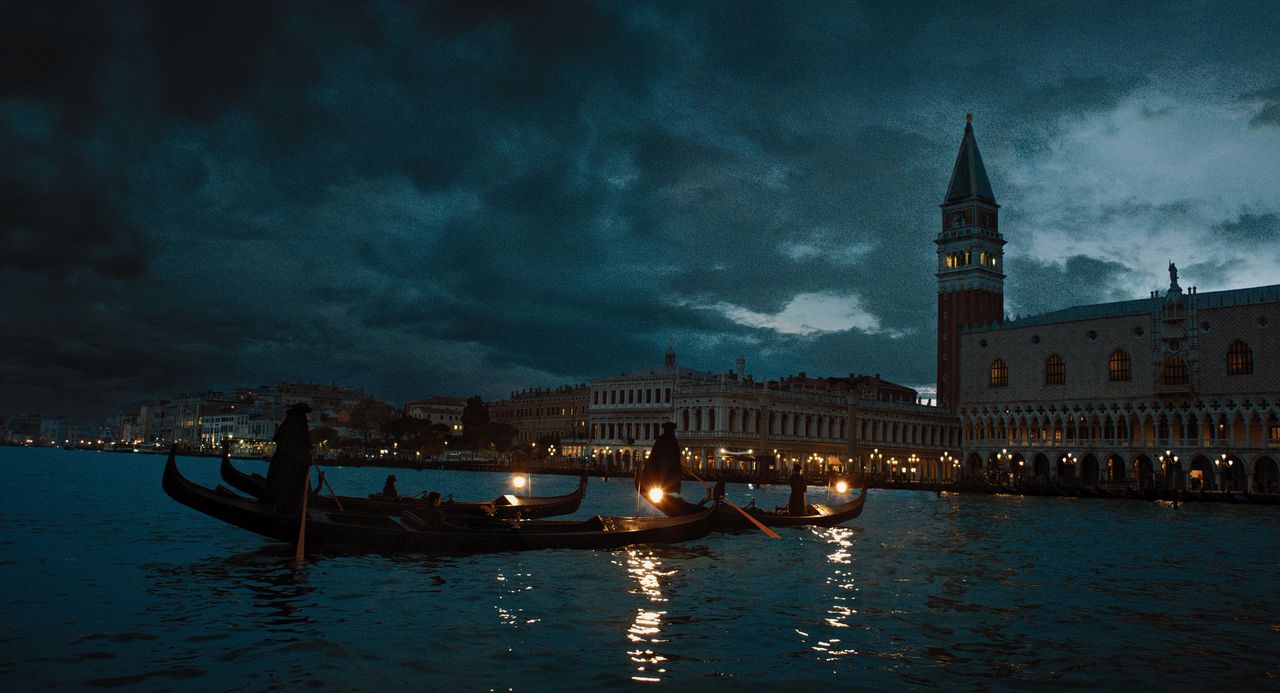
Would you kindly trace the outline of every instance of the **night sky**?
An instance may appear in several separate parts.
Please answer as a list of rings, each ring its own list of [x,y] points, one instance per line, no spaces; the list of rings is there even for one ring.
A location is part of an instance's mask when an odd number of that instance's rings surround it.
[[[1274,2],[1076,3],[693,3],[356,3],[182,2],[40,2],[4,3],[0,23],[0,301],[0,411],[99,417],[130,401],[194,390],[295,381],[338,382],[396,403],[437,394],[507,397],[513,389],[562,385],[657,364],[670,342],[686,367],[729,370],[740,353],[755,376],[866,374],[931,389],[934,378],[935,262],[932,238],[968,111],[999,203],[1006,246],[1006,311],[1012,315],[1141,296],[1168,283],[1167,262],[1178,262],[1181,284],[1205,291],[1280,283],[1280,10]]]

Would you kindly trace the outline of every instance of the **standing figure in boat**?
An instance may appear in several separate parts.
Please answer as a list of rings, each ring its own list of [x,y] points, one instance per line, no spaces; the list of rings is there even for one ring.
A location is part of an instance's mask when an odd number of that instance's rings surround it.
[[[788,505],[788,512],[794,516],[802,515],[806,514],[806,508],[807,504],[805,498],[807,488],[807,484],[802,472],[802,465],[798,463],[794,465],[792,475],[787,479],[791,489]]]
[[[648,458],[637,472],[635,477],[637,490],[646,495],[655,487],[659,488],[666,494],[679,494],[683,475],[680,459],[679,444],[675,435],[676,423],[667,422],[662,425],[662,433],[656,438]]]
[[[307,404],[299,402],[288,409],[284,420],[275,433],[276,450],[271,460],[267,473],[266,496],[262,500],[274,503],[278,512],[287,514],[299,512],[303,497],[309,486],[308,480],[311,462],[311,452],[307,416],[311,409]]]

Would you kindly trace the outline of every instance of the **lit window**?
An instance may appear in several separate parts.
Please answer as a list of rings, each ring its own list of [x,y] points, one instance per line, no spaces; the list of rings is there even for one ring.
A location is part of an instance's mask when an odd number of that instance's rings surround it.
[[[1008,370],[1004,361],[1000,359],[996,359],[992,364],[990,368],[990,387],[1003,387],[1008,385]]]
[[[1065,380],[1065,362],[1059,355],[1054,354],[1047,359],[1045,367],[1045,383],[1049,385],[1064,384]]]
[[[1165,360],[1163,367],[1164,385],[1185,385],[1189,384],[1189,372],[1186,362],[1181,358],[1177,356],[1171,356]]]
[[[1126,351],[1118,349],[1111,354],[1109,361],[1109,377],[1110,381],[1127,381],[1131,380],[1131,359]]]
[[[1236,340],[1228,347],[1227,354],[1227,370],[1229,375],[1247,375],[1253,373],[1253,356],[1251,348],[1242,341]]]

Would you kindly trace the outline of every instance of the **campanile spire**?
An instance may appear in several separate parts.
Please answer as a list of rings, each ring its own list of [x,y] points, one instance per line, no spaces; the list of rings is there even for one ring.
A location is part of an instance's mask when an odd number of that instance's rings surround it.
[[[1003,322],[1003,248],[1005,241],[999,231],[997,203],[972,129],[972,113],[969,112],[956,160],[941,208],[941,228],[935,240],[938,257],[937,273],[938,285],[937,383],[939,404],[952,409],[956,407],[959,391],[959,334],[967,328]]]

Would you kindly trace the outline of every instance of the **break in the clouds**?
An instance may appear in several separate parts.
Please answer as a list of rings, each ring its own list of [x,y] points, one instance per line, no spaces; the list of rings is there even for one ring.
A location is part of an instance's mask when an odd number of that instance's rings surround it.
[[[559,384],[654,364],[670,342],[684,365],[716,371],[744,354],[755,375],[871,373],[916,386],[933,383],[937,214],[968,111],[1003,213],[1009,313],[1147,295],[1172,259],[1201,291],[1276,282],[1280,166],[1275,9],[1267,3],[1128,5],[869,3],[371,3],[330,6],[296,2],[54,2],[10,4],[0,28],[0,284],[8,319],[0,364],[0,410],[99,415],[131,399],[286,379],[347,382],[394,401],[434,394],[506,395],[511,389]]]
[[[764,313],[723,302],[705,306],[707,310],[717,311],[735,323],[754,328],[763,328],[785,335],[807,336],[835,332],[854,330],[871,335],[888,333],[892,336],[902,336],[900,331],[884,329],[879,319],[864,309],[858,296],[833,293],[804,293],[794,297],[777,313]]]

